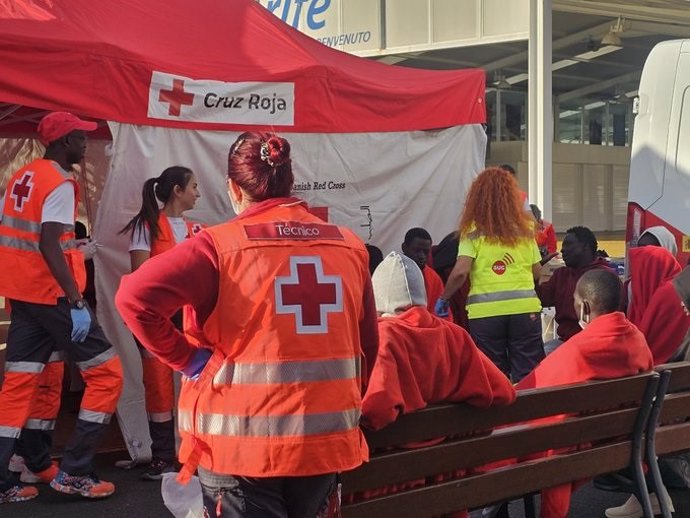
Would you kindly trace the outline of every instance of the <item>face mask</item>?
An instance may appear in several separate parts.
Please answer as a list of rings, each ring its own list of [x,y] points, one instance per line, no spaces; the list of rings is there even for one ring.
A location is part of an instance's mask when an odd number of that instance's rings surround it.
[[[580,315],[578,323],[581,328],[584,329],[588,326],[590,318],[590,316],[589,315],[584,313],[584,309],[585,307],[584,303],[583,303],[580,308]]]

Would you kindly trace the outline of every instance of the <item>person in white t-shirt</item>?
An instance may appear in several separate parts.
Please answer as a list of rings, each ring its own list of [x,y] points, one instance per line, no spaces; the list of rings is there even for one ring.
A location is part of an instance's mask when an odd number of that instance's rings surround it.
[[[166,168],[158,177],[147,180],[143,187],[141,208],[135,217],[120,231],[131,235],[129,251],[132,272],[137,269],[152,256],[163,253],[194,234],[199,227],[187,221],[183,216],[184,212],[193,208],[200,195],[195,175],[190,169],[180,166]],[[173,414],[174,402],[173,374],[171,369],[154,357],[138,344],[142,359],[146,406],[152,443],[152,461],[142,477],[148,480],[161,480],[163,473],[175,470],[175,444]],[[177,327],[181,328],[181,313],[172,317]],[[121,464],[131,468],[136,462]]]

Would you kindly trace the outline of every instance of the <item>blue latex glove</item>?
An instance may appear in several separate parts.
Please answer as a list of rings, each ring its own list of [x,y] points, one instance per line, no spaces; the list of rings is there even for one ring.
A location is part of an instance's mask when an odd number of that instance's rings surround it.
[[[447,317],[449,314],[449,302],[439,297],[435,304],[434,311],[437,316],[442,317]]]
[[[188,365],[181,371],[184,375],[193,380],[197,380],[212,355],[212,351],[208,349],[200,348],[195,353]]]
[[[70,311],[72,323],[71,340],[74,342],[84,342],[84,341],[88,335],[91,325],[91,317],[88,309],[85,307],[81,309],[75,308],[71,308]]]

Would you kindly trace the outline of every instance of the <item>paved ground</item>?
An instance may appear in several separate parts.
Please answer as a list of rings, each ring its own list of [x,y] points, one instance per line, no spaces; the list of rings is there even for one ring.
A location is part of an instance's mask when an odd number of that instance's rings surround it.
[[[106,500],[98,501],[88,501],[78,497],[59,494],[47,487],[41,485],[39,497],[31,502],[3,505],[0,509],[0,517],[7,518],[152,518],[171,516],[162,503],[159,483],[139,480],[141,470],[123,471],[114,467],[114,461],[125,458],[124,453],[115,453],[100,454],[98,458],[98,472],[103,478],[114,482],[117,486],[117,493]],[[603,512],[608,507],[620,505],[627,499],[626,495],[604,492],[594,489],[591,485],[587,485],[577,492],[574,497],[569,518],[598,518],[604,516]],[[675,518],[690,518],[690,491],[672,493],[676,507]],[[513,502],[510,508],[510,518],[524,518],[521,502]],[[473,513],[473,518],[479,517],[481,513]]]

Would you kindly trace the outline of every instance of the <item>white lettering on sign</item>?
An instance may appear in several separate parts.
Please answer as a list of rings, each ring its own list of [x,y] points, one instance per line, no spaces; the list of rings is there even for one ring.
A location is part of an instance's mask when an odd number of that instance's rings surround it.
[[[318,237],[320,234],[320,229],[317,227],[293,226],[282,224],[276,224],[277,231],[280,236],[297,236]]]
[[[205,79],[200,80],[154,71],[151,79],[148,104],[148,117],[158,119],[228,124],[248,124],[294,126],[294,83],[252,82],[225,82]]]

